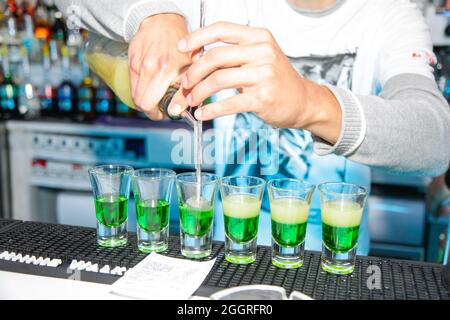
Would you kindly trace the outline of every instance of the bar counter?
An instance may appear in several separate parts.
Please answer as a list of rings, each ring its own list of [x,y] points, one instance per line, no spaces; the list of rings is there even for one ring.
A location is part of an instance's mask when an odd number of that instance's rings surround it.
[[[355,273],[345,276],[330,275],[320,268],[320,252],[306,252],[304,265],[300,269],[292,270],[279,269],[271,265],[271,247],[258,246],[257,261],[249,265],[233,265],[224,260],[223,243],[215,241],[211,258],[217,257],[215,265],[195,295],[206,297],[217,291],[231,287],[258,284],[279,286],[285,288],[286,292],[298,291],[319,300],[450,300],[450,291],[444,280],[444,266],[435,264],[370,257],[357,257]],[[69,266],[75,260],[98,264],[100,269],[107,264],[112,271],[118,267],[129,270],[147,255],[137,251],[135,234],[129,233],[128,245],[122,248],[108,249],[97,247],[95,229],[33,222],[25,222],[14,220],[0,220],[0,254],[6,251],[17,254],[46,258],[62,262],[56,267],[34,265],[16,261],[0,259],[0,270],[36,275],[60,278],[70,278]],[[80,271],[79,276],[81,281],[111,284],[118,279],[121,275],[87,271]],[[171,236],[167,256],[181,258],[179,240],[178,236]],[[377,281],[377,276],[381,276],[381,281]]]

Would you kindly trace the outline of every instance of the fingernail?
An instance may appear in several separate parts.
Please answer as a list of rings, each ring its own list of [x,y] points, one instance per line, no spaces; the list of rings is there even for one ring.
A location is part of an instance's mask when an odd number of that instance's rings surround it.
[[[179,42],[178,46],[178,50],[182,51],[186,51],[187,49],[187,41],[184,39],[183,39]]]
[[[170,115],[178,116],[180,113],[181,115],[182,109],[181,105],[178,104],[174,104],[176,105],[171,106],[169,110],[168,110]]]
[[[203,111],[201,109],[197,109],[195,112],[195,118],[198,120],[202,120],[203,115]]]
[[[188,84],[188,79],[186,75],[184,75],[181,80],[181,85],[182,83],[183,88],[187,88]]]

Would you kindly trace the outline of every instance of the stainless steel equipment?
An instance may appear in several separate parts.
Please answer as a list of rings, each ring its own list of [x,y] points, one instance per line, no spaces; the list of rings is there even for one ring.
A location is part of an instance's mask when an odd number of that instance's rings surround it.
[[[7,131],[4,123],[0,121],[0,218],[10,218],[11,213],[10,210],[10,194],[9,171],[8,146],[7,135]]]
[[[371,195],[368,202],[369,206],[369,225],[371,236],[371,255],[392,257],[401,259],[416,260],[424,260],[426,251],[425,244],[426,217],[425,202],[425,195],[418,186],[422,179],[412,180],[410,186],[401,176],[396,179],[393,175],[388,181],[381,185],[380,180],[375,180],[378,184],[373,186]]]

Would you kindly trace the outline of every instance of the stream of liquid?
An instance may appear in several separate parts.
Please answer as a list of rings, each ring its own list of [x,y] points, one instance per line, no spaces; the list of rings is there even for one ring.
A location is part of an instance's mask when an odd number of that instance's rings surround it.
[[[202,177],[201,169],[203,161],[203,155],[202,157],[203,149],[203,125],[202,120],[196,120],[194,127],[194,135],[195,143],[194,141],[195,159],[195,166],[196,172],[197,188],[196,193],[197,201],[200,205],[201,201]],[[206,0],[201,0],[200,7],[200,28],[203,28],[205,26],[206,16]],[[204,48],[202,48],[200,54],[201,56],[204,52]],[[202,108],[202,105],[199,105],[198,108]]]
[[[202,154],[203,150],[202,146],[203,138],[202,121],[196,121],[196,123],[194,127],[194,138],[195,140],[194,147],[196,155],[195,158],[195,162],[196,178],[197,182],[196,189],[197,187],[196,194],[198,203],[200,203],[201,196],[202,180],[202,174],[201,170],[202,164]]]

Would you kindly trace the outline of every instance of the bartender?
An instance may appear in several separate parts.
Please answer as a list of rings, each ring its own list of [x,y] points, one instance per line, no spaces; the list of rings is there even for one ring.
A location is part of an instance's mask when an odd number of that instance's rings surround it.
[[[429,30],[422,14],[412,2],[393,0],[220,0],[207,1],[207,27],[198,30],[200,5],[198,0],[147,1],[143,0],[58,0],[58,4],[64,13],[79,12],[82,27],[116,40],[130,42],[129,59],[133,100],[152,120],[161,120],[164,116],[156,106],[170,85],[177,81],[182,85],[168,110],[175,115],[190,106],[197,106],[206,98],[230,88],[238,89],[239,94],[224,98],[196,110],[195,115],[200,120],[214,120],[215,130],[234,128],[238,132],[256,132],[263,129],[279,128],[279,143],[271,147],[279,156],[279,169],[264,178],[292,177],[319,183],[331,181],[344,181],[370,187],[370,174],[368,166],[404,175],[439,175],[446,170],[450,159],[450,109],[435,83],[432,67],[436,62]],[[254,151],[247,156],[257,161],[252,164],[217,164],[217,175],[262,175],[263,164]],[[308,249],[320,250],[321,242],[319,203],[317,197],[313,203],[306,245]],[[261,219],[260,244],[270,244],[270,217],[267,201]],[[360,254],[367,254],[369,249],[369,234],[365,216],[361,228],[358,250]],[[216,146],[236,155],[245,148],[248,137],[243,136],[228,149],[223,145]],[[219,205],[216,212],[215,238],[223,239],[223,223]],[[209,49],[202,57],[198,51],[205,46]],[[221,41],[227,45],[207,47]]]

